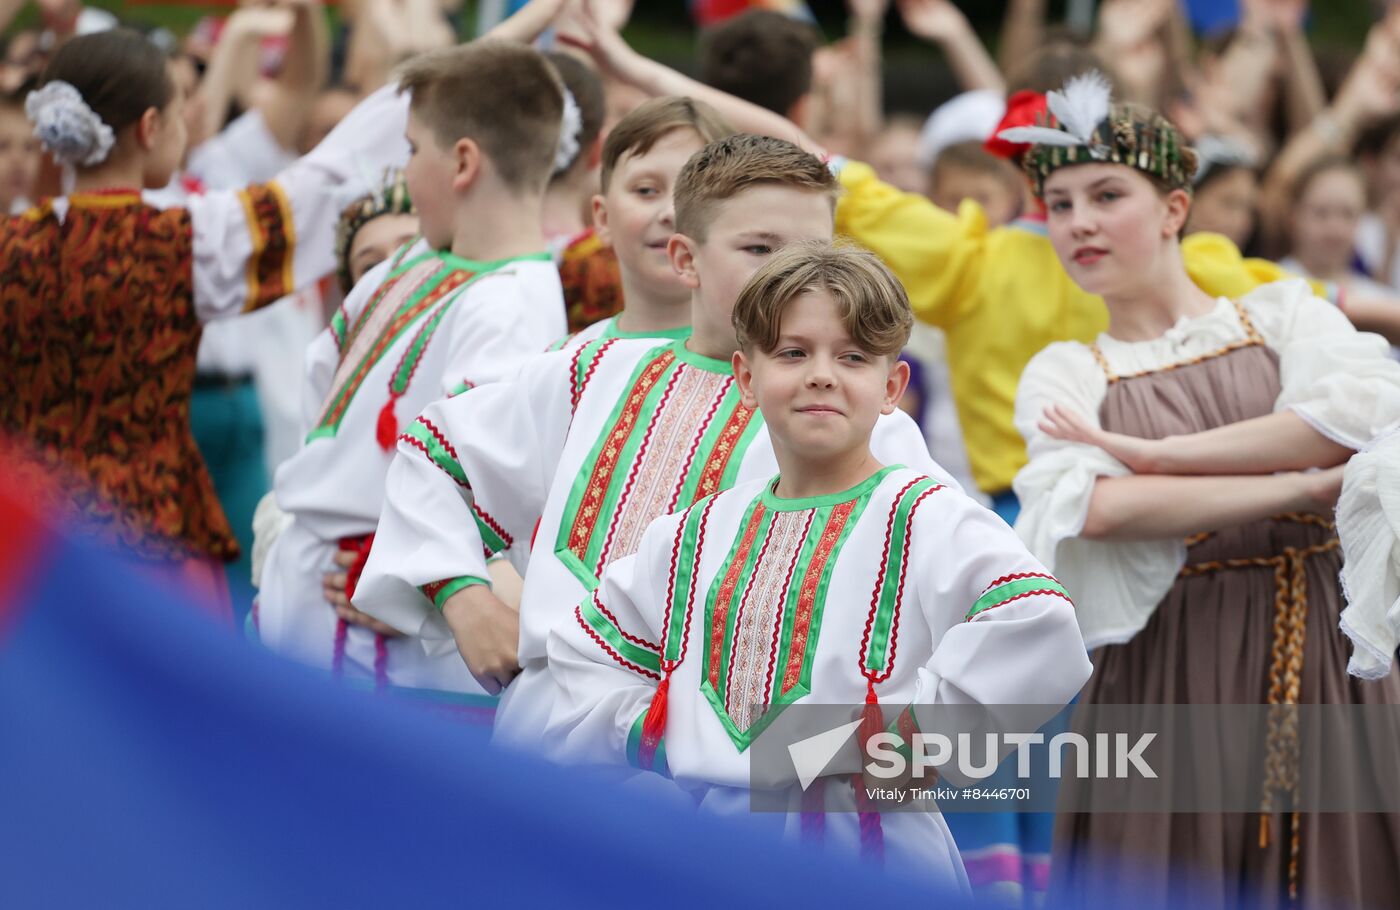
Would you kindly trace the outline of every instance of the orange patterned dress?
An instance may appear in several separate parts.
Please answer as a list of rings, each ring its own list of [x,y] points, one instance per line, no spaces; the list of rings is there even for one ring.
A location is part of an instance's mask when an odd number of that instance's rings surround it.
[[[573,334],[594,323],[620,313],[624,302],[618,261],[611,247],[604,245],[591,227],[571,240],[560,255],[559,270],[564,292],[569,334]]]
[[[87,482],[64,484],[66,505],[82,515],[102,536],[146,558],[176,562],[192,558],[233,559],[239,550],[190,430],[190,400],[203,318],[239,311],[239,301],[217,313],[196,301],[196,227],[189,208],[155,209],[132,190],[79,195],[45,203],[7,221],[0,237],[0,335],[5,365],[0,371],[0,433],[29,448],[35,461],[54,474]],[[292,225],[287,200],[275,183],[236,194],[242,211],[232,228],[248,233],[250,248],[227,267],[244,310],[274,302],[291,290]]]

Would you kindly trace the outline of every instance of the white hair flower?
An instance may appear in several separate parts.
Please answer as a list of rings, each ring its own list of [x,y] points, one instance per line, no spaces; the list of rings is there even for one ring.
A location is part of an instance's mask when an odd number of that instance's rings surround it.
[[[563,110],[559,143],[554,162],[554,173],[558,174],[568,169],[575,161],[580,151],[580,136],[583,127],[581,110],[571,92],[565,87],[563,95]]]
[[[74,86],[65,81],[55,80],[29,93],[25,101],[25,113],[34,126],[34,134],[60,164],[92,166],[105,160],[115,142],[113,130],[91,109]]]

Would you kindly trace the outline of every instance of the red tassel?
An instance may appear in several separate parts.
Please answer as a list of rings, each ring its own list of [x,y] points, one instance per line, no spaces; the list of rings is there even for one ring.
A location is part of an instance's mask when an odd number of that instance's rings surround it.
[[[667,720],[669,673],[662,680],[653,696],[643,723],[640,748],[642,764],[651,769],[655,753],[665,732]]]
[[[394,411],[396,396],[391,395],[379,413],[376,430],[377,441],[386,452],[393,449],[399,433],[398,426]]]
[[[866,701],[859,730],[859,742],[861,750],[867,758],[871,758],[871,742],[873,738],[884,730],[882,714],[874,688],[873,682],[868,682]]]

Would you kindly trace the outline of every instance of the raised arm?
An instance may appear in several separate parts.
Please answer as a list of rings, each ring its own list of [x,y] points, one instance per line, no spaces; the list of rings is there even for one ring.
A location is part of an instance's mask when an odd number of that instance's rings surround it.
[[[214,136],[221,130],[238,82],[256,74],[259,42],[266,36],[286,33],[286,11],[264,8],[245,7],[237,10],[230,16],[214,48],[206,72],[197,89],[202,101],[202,119],[193,138],[196,143]]]
[[[298,149],[308,113],[317,93],[325,83],[329,70],[330,44],[325,12],[319,0],[302,0],[289,4],[293,11],[293,22],[281,69],[261,97],[257,106],[262,114],[270,133],[284,149],[293,150]]]
[[[976,300],[973,291],[983,260],[986,218],[974,204],[967,204],[957,217],[943,211],[922,195],[903,192],[879,180],[870,167],[850,161],[839,172],[844,192],[836,211],[836,231],[871,249],[885,261],[907,287],[918,318],[944,328]],[[601,70],[652,95],[678,95],[696,98],[713,106],[739,130],[786,139],[817,155],[826,156],[821,145],[784,117],[700,83],[632,50],[616,32],[588,19],[588,47]]]
[[[1275,0],[1271,7],[1273,31],[1283,60],[1284,84],[1284,97],[1287,105],[1290,133],[1304,128],[1325,108],[1327,100],[1322,78],[1303,27],[1309,4],[1306,0]]]
[[[986,89],[1005,93],[1005,83],[1002,74],[964,14],[949,0],[899,0],[898,8],[907,28],[915,35],[940,47],[963,91]]]
[[[671,95],[691,97],[703,101],[713,107],[739,130],[788,140],[816,154],[826,154],[819,144],[783,116],[703,84],[633,50],[617,32],[592,12],[590,4],[589,14],[581,19],[584,35],[582,40],[568,39],[590,53],[602,72],[653,97]]]
[[[201,320],[227,317],[271,303],[335,270],[334,235],[347,185],[365,193],[364,180],[391,167],[402,167],[409,155],[404,135],[408,98],[388,85],[359,103],[316,147],[282,171],[273,181],[234,191],[212,191],[188,201],[193,231],[194,304]]]
[[[1001,72],[1008,73],[1029,59],[1042,44],[1045,32],[1046,0],[1010,0],[1003,18],[1003,24],[998,47],[997,61]]]
[[[512,15],[501,22],[480,37],[491,39],[530,43],[534,42],[554,21],[568,4],[569,0],[532,0]]]
[[[1305,128],[1295,133],[1276,157],[1266,176],[1261,204],[1263,225],[1284,223],[1295,180],[1310,163],[1329,155],[1348,155],[1357,136],[1368,123],[1400,110],[1400,9],[1395,6],[1385,19],[1373,27],[1367,39],[1365,50],[1352,69],[1332,103],[1312,119]]]

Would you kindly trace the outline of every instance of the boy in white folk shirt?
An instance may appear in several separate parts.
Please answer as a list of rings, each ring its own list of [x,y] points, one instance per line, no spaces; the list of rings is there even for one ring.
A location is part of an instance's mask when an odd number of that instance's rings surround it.
[[[996,516],[920,468],[887,463],[872,451],[872,434],[882,415],[892,414],[908,380],[908,366],[897,359],[914,321],[903,287],[871,253],[823,244],[792,246],[770,259],[743,291],[733,313],[740,347],[732,362],[744,403],[763,412],[779,473],[741,483],[650,524],[633,556],[611,563],[597,588],[548,633],[548,667],[556,689],[548,736],[567,760],[624,763],[668,774],[705,809],[728,814],[750,812],[751,745],[790,703],[856,705],[909,707],[915,729],[938,708],[954,705],[1043,705],[1042,722],[1071,699],[1091,672],[1068,594]],[[909,811],[876,815],[855,791],[865,786],[856,763],[803,789],[794,779],[779,782],[790,833],[812,834],[810,814],[825,811],[817,827],[824,842],[963,891],[968,885],[958,852],[941,813]]]

